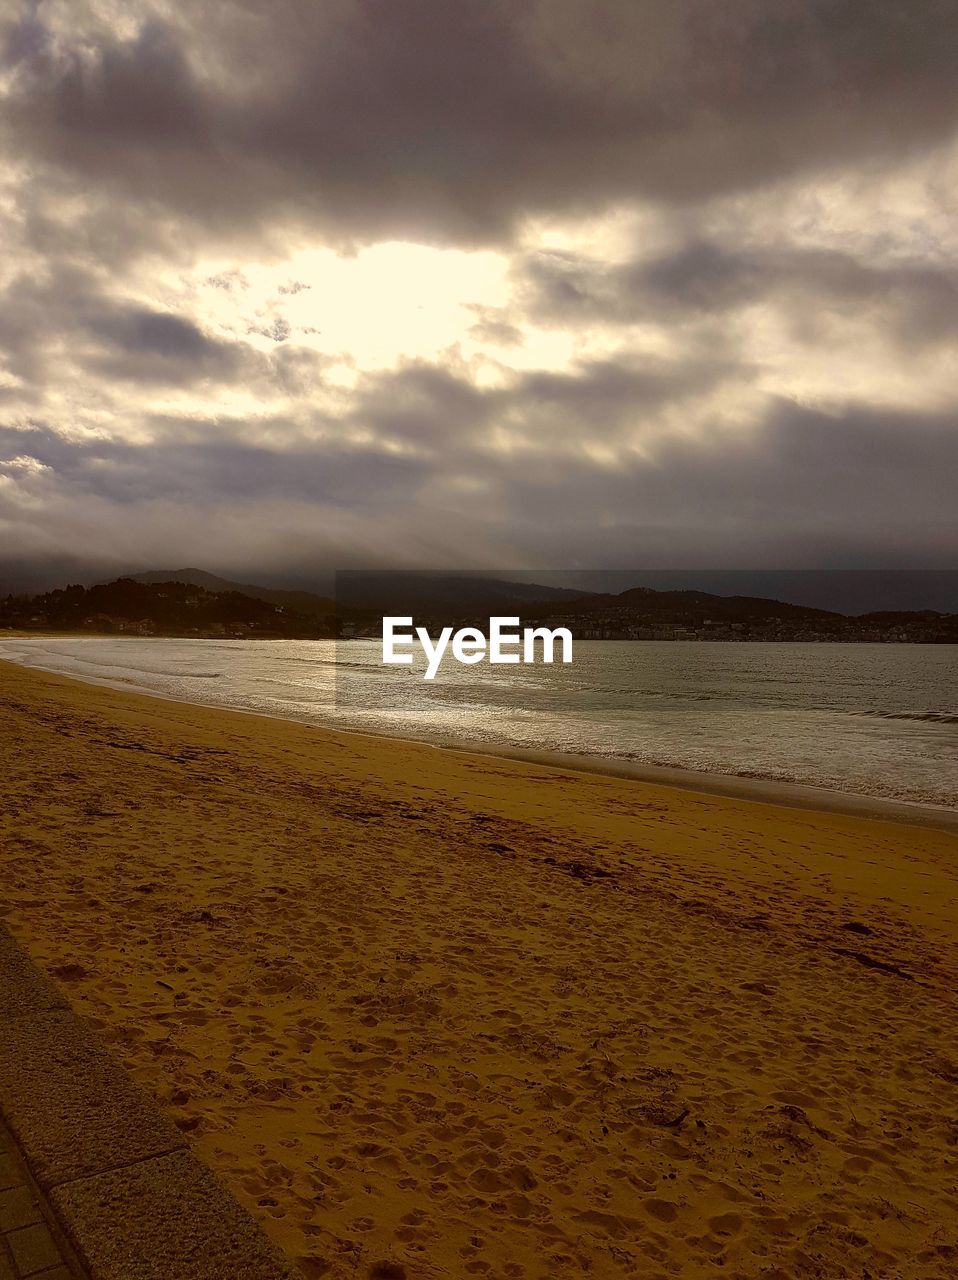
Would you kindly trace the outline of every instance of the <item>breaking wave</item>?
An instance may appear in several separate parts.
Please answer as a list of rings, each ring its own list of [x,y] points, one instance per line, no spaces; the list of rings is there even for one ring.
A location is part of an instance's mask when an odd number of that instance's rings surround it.
[[[903,711],[899,712],[873,710],[861,713],[867,717],[894,720],[899,720],[946,724],[958,724],[958,712],[929,710],[922,712]]]

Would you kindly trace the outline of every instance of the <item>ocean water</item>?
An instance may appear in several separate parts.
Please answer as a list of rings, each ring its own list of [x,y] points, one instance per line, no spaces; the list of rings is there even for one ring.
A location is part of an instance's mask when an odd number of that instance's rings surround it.
[[[572,666],[460,666],[449,659],[432,685],[421,680],[421,668],[381,667],[379,641],[231,641],[172,639],[47,637],[0,640],[0,657],[85,679],[200,702],[314,723],[431,740],[550,752],[575,752],[608,759],[802,783],[840,791],[958,809],[958,646],[577,641]]]

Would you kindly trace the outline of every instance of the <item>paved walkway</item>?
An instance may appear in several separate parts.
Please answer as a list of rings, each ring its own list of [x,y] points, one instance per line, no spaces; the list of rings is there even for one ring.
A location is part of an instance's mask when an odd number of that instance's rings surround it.
[[[0,1280],[20,1280],[27,1277],[38,1280],[81,1280],[84,1274],[69,1256],[67,1247],[60,1237],[52,1212],[32,1183],[15,1143],[4,1125],[0,1121]]]
[[[186,1138],[102,1048],[96,1035],[0,925],[0,1257],[0,1280],[192,1280],[293,1280],[294,1273],[252,1219],[190,1150]]]

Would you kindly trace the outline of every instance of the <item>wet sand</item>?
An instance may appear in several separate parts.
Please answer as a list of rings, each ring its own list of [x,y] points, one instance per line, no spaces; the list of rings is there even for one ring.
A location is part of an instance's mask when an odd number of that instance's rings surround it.
[[[315,728],[122,693],[0,663],[0,907],[8,924],[241,1199],[308,1277],[428,1278],[691,1277],[946,1277],[958,1270],[958,1041],[953,993],[958,972],[958,837],[942,831]]]

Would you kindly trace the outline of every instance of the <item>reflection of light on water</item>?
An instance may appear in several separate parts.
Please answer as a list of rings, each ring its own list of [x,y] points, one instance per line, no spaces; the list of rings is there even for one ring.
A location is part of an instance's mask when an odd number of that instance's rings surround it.
[[[418,668],[381,667],[377,641],[224,641],[46,637],[38,640],[0,640],[0,655],[72,675],[177,698],[373,732],[546,751],[558,751],[817,784],[845,790],[953,805],[958,789],[958,725],[948,718],[958,710],[958,646],[577,642],[573,666],[465,667],[446,663],[437,682],[425,683]]]

